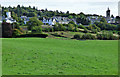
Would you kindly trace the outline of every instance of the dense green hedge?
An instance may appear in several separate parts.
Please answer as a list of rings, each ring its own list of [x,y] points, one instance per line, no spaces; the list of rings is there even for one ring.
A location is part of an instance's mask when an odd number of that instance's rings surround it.
[[[112,31],[102,31],[102,33],[98,34],[97,35],[97,39],[102,40],[118,40],[120,38],[116,35],[115,34],[114,36]]]
[[[85,34],[81,35],[83,34],[75,34],[73,38],[78,40],[82,39],[81,40],[91,39],[89,40],[95,40],[97,38],[95,36],[90,34],[91,33],[87,33]]]
[[[119,40],[120,39],[120,35],[119,37],[114,35],[112,34],[114,33],[108,32],[104,32],[106,33],[97,34],[96,36],[94,35],[89,34],[91,33],[82,34],[84,35],[80,34],[75,34],[73,38],[79,40],[88,40],[86,39],[93,40],[97,40],[95,39],[102,40]]]
[[[38,37],[45,38],[49,35],[47,34],[24,34],[16,36],[17,37]]]
[[[118,40],[120,38],[116,36],[115,36],[112,34],[105,33],[103,34],[97,34],[97,39],[102,40]]]

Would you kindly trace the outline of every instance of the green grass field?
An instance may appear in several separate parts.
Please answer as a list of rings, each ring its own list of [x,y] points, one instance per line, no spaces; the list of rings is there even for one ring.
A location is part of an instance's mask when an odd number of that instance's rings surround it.
[[[18,38],[16,39],[13,38],[9,39],[2,39],[3,41],[2,50],[3,56],[2,63],[3,75],[117,75],[118,73],[118,41],[110,41],[96,40],[92,41],[88,40],[89,41],[70,40],[51,39],[47,38],[46,39],[38,38]]]

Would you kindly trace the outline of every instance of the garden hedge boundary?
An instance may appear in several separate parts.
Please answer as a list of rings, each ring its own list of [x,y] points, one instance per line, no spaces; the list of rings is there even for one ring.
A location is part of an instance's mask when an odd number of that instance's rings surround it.
[[[36,37],[45,38],[49,35],[47,34],[24,34],[16,36],[17,38],[24,37]]]

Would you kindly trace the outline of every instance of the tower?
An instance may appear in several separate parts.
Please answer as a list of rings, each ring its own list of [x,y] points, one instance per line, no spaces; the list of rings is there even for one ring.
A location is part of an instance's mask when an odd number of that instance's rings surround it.
[[[108,10],[106,12],[106,17],[109,18],[110,18],[110,10],[108,6]]]

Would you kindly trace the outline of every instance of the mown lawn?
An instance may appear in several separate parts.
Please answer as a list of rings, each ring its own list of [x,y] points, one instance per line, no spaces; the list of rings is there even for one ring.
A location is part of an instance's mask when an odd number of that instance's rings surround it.
[[[3,58],[2,59],[3,75],[114,75],[118,74],[118,41],[109,41],[97,40],[89,41],[91,40],[86,41],[70,40],[48,39],[50,38],[43,39],[41,38],[16,38],[18,39],[11,38],[13,39],[7,38],[9,39],[2,39],[3,44],[2,47]]]

